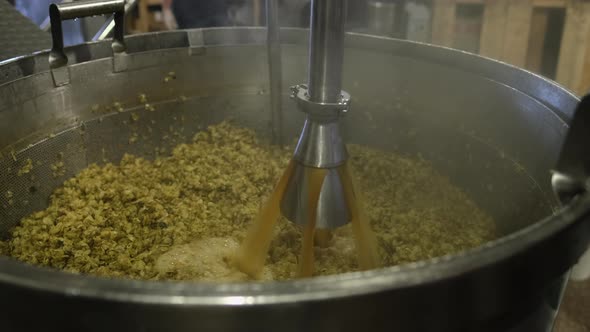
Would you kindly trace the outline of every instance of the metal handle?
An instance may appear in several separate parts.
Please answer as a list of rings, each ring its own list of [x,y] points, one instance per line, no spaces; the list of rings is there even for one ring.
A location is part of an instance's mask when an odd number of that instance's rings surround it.
[[[94,0],[90,1],[82,1],[64,4],[50,4],[49,11],[53,44],[49,58],[50,68],[57,68],[67,65],[68,60],[63,50],[64,46],[63,43],[62,20],[67,20],[85,17],[108,14],[114,13],[114,18],[115,26],[112,47],[114,53],[119,53],[124,52],[126,48],[124,40],[124,18],[125,0],[99,0],[101,1]]]
[[[111,16],[93,37],[91,41],[98,41],[103,40],[109,36],[112,32],[115,27],[114,17]],[[127,0],[125,6],[125,16],[127,16],[130,12],[134,10],[137,5],[138,0]]]
[[[552,177],[552,186],[562,203],[566,203],[577,195],[588,191],[590,183],[590,111],[590,94],[582,98],[575,111],[558,160],[557,165]]]

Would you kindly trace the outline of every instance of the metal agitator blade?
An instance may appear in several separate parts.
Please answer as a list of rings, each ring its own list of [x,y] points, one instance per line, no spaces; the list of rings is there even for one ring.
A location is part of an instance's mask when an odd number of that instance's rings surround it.
[[[349,222],[350,218],[339,173],[337,168],[346,162],[348,155],[340,133],[339,120],[349,107],[350,96],[341,89],[341,81],[344,45],[345,1],[337,0],[313,0],[312,4],[309,61],[308,85],[303,84],[292,87],[292,97],[296,100],[300,110],[306,113],[306,119],[294,154],[295,170],[281,202],[281,211],[286,218],[300,225],[306,225],[309,214],[308,190],[309,180],[305,168],[322,168],[328,171],[322,185],[316,215],[316,228],[336,228]]]

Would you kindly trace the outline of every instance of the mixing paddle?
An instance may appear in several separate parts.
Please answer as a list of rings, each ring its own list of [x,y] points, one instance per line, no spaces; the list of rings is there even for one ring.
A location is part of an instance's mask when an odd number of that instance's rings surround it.
[[[272,231],[280,213],[303,229],[302,250],[299,265],[298,277],[311,277],[314,270],[314,241],[321,246],[328,245],[331,230],[351,222],[361,270],[379,267],[379,262],[375,237],[362,211],[361,198],[355,188],[347,162],[348,154],[341,135],[339,120],[348,111],[351,95],[341,90],[341,84],[344,44],[344,26],[346,15],[345,2],[340,0],[313,0],[311,8],[311,22],[308,85],[302,84],[290,88],[300,110],[306,114],[305,122],[296,147],[293,158],[270,198],[261,209],[235,260],[239,269],[255,278],[262,270],[272,237]]]

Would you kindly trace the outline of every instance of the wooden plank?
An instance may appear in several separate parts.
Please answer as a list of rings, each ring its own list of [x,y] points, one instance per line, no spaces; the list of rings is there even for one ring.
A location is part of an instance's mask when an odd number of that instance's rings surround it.
[[[566,6],[566,0],[534,0],[534,7],[551,8],[565,8]]]
[[[474,53],[478,53],[479,51],[482,23],[482,13],[476,10],[475,10],[479,5],[462,5],[462,7],[457,7],[455,18],[455,27],[453,47],[459,49]]]
[[[262,23],[261,19],[262,11],[262,0],[253,0],[253,25],[256,26],[260,26]]]
[[[566,5],[567,0],[534,0],[533,3],[534,7],[551,8],[564,8]],[[487,2],[486,0],[457,0],[457,4],[483,4]]]
[[[508,5],[509,0],[486,0],[485,3],[480,41],[480,54],[486,56],[497,59],[502,59],[504,47],[505,30]]]
[[[576,0],[568,0],[567,6],[565,23],[557,70],[557,81],[562,84],[578,93],[583,93],[584,88],[583,85],[587,78],[588,73],[582,73],[587,61],[586,57],[590,56],[587,45],[590,39],[590,1]]]
[[[526,68],[539,74],[542,68],[542,63],[547,32],[549,16],[548,9],[544,8],[537,8],[533,10],[530,35],[528,43],[528,49],[526,61]]]
[[[502,60],[514,65],[521,67],[525,67],[527,55],[529,38],[531,30],[531,23],[532,19],[533,5],[531,0],[511,0],[508,7],[508,11],[506,19],[506,23],[504,43]]]
[[[585,63],[583,68],[581,71],[582,76],[580,84],[579,84],[577,89],[575,89],[580,95],[589,94],[590,92],[590,44],[587,44],[585,59]]]
[[[483,0],[457,0],[456,3],[459,4],[473,4],[480,5],[484,4],[485,1]]]
[[[450,47],[452,47],[454,40],[456,0],[433,0],[432,34],[432,43]]]
[[[571,86],[573,72],[572,71],[573,64],[575,60],[575,52],[577,48],[576,42],[577,36],[579,16],[576,13],[572,2],[572,6],[568,6],[566,10],[566,14],[560,49],[556,78],[557,81],[567,87]]]
[[[140,32],[149,32],[149,26],[150,14],[148,8],[148,4],[147,0],[140,0],[138,6],[139,15],[136,27]]]
[[[567,0],[534,0],[533,3],[534,7],[547,8],[565,8]],[[456,4],[483,4],[489,1],[485,0],[457,0]]]

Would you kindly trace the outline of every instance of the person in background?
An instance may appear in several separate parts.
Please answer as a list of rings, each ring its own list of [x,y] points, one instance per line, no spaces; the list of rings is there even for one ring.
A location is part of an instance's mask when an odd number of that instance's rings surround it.
[[[229,5],[227,0],[163,0],[163,6],[171,9],[174,14],[178,28],[183,29],[198,28],[224,26],[228,25],[228,13]]]
[[[49,13],[49,5],[53,3],[59,3],[62,1],[56,0],[15,0],[14,3],[15,8],[22,14],[27,17],[39,27],[47,18]],[[82,30],[81,20],[69,20],[63,21],[62,25],[64,40],[64,46],[68,46],[82,43],[85,42]]]
[[[163,0],[163,9],[169,9],[173,12],[178,28],[182,29],[224,26],[237,26],[252,25],[252,2],[249,0]],[[307,26],[301,21],[301,12],[305,18],[304,21],[308,20],[309,12],[309,6],[305,11],[305,6],[311,0],[278,0],[279,8],[279,20],[282,26],[294,27]],[[264,7],[264,0],[262,4]]]

